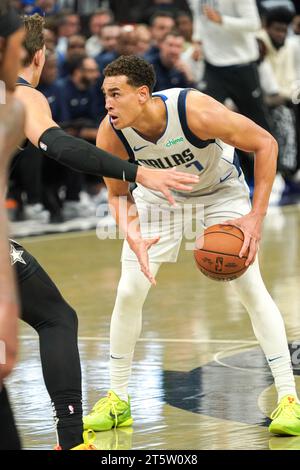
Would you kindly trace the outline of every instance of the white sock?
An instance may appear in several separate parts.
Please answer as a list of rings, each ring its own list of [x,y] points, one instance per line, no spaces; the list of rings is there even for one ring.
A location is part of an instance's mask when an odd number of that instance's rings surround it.
[[[128,395],[127,391],[128,387],[128,380],[131,373],[131,369],[133,357],[134,353],[119,355],[115,353],[111,352],[110,355],[110,371],[111,389],[117,394],[119,398],[128,402]]]
[[[247,270],[245,274],[231,283],[249,314],[252,323],[253,329],[258,341],[264,352],[273,375],[279,400],[285,395],[289,394],[295,396],[298,401],[295,385],[295,380],[293,374],[284,324],[281,314],[278,308],[268,292],[261,277],[258,261],[256,258],[255,263]]]
[[[267,357],[268,363],[272,372],[275,382],[275,386],[278,392],[278,403],[285,395],[294,395],[299,403],[299,400],[295,388],[295,382],[290,379],[293,374],[291,366],[291,362],[290,353],[283,355],[278,354]]]
[[[128,401],[128,384],[130,376],[135,345],[140,335],[142,326],[142,309],[151,285],[144,275],[141,271],[138,263],[134,261],[124,261],[122,264],[122,272],[117,292],[117,296],[111,320],[110,339],[110,367],[111,389],[122,399]],[[160,267],[160,263],[150,263],[150,269],[153,275],[156,275]]]

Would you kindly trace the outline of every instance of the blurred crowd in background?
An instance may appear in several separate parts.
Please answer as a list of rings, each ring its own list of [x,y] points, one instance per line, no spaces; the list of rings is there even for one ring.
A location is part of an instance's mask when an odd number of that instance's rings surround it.
[[[287,195],[289,201],[300,198],[300,147],[299,143],[300,115],[300,1],[277,0],[59,0],[14,0],[14,4],[20,13],[29,15],[37,13],[45,17],[46,62],[38,89],[46,96],[52,110],[54,120],[69,133],[95,143],[98,126],[106,113],[104,99],[101,89],[104,67],[120,55],[140,55],[153,64],[157,77],[155,91],[176,87],[192,87],[210,95],[232,109],[244,114],[272,133],[279,143],[278,171],[271,197],[271,204],[280,204]],[[30,145],[12,164],[7,204],[11,220],[36,220],[42,223],[60,223],[74,218],[94,215],[98,206],[107,202],[107,193],[102,180],[86,175],[82,175],[39,155],[39,150]],[[239,154],[249,187],[253,189],[253,156]]]

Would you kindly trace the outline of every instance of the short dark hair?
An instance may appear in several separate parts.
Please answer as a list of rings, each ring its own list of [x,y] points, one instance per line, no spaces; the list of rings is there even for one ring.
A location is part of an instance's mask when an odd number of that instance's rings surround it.
[[[114,14],[112,10],[108,8],[103,7],[95,10],[90,17],[91,20],[94,16],[106,15],[110,16],[113,21],[114,17]]]
[[[186,10],[179,10],[176,14],[175,18],[176,20],[180,17],[184,16],[190,18],[188,19],[193,20],[193,16],[191,12]]]
[[[287,25],[288,25],[292,22],[293,18],[295,15],[291,10],[285,7],[277,7],[271,9],[266,13],[265,17],[265,21],[266,27],[270,27],[274,22],[283,23]]]
[[[158,17],[170,18],[174,20],[175,22],[175,18],[173,13],[169,11],[156,11],[151,17],[149,22],[151,27],[153,24]]]
[[[37,14],[30,16],[24,16],[23,18],[25,29],[25,34],[24,47],[27,52],[26,58],[25,58],[23,63],[24,67],[28,66],[32,63],[35,53],[40,50],[44,48],[45,42],[43,31],[44,27],[44,18]]]
[[[167,37],[171,36],[176,37],[180,37],[184,39],[184,37],[182,33],[179,30],[175,29],[171,29],[173,30],[169,31],[166,33],[165,34],[161,40],[161,42],[165,41]]]
[[[121,56],[109,64],[104,70],[104,77],[108,77],[115,76],[126,75],[128,84],[135,87],[139,87],[145,85],[149,87],[150,93],[152,93],[156,80],[155,72],[153,66],[143,59],[137,56],[129,55],[131,56]]]
[[[81,69],[83,68],[83,64],[85,60],[88,56],[87,56],[84,54],[79,54],[74,56],[66,62],[66,66],[67,68],[68,74],[72,76],[76,70]]]

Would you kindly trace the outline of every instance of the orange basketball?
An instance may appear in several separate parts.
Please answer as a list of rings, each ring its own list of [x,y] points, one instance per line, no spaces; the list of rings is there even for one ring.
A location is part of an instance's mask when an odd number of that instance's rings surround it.
[[[242,247],[244,239],[243,233],[239,228],[228,225],[221,225],[217,224],[206,229],[203,234],[198,238],[194,252],[194,256],[198,269],[209,278],[219,281],[228,281],[233,280],[239,277],[249,268],[244,266],[247,258],[248,252],[240,259],[239,254]]]

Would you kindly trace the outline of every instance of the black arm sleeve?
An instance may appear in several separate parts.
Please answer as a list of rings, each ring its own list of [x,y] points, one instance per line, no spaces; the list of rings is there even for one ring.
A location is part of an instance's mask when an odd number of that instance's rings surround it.
[[[43,154],[74,170],[92,175],[108,177],[130,182],[134,182],[136,178],[138,166],[123,160],[81,139],[70,136],[57,126],[46,130],[41,136],[38,143],[39,147]]]

